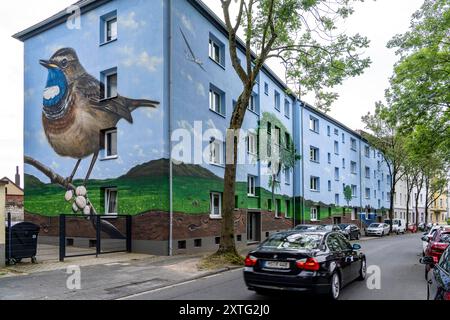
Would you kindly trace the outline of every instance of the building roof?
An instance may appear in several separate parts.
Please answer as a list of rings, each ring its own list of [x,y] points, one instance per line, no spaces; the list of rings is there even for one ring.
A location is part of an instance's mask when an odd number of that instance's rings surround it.
[[[21,41],[25,41],[30,38],[37,35],[65,22],[72,13],[69,9],[65,9],[50,17],[20,32],[16,33],[13,37]],[[227,36],[228,35],[226,26],[222,20],[205,4],[200,0],[186,0],[192,5],[221,32]],[[314,112],[320,116],[325,118],[336,125],[358,137],[365,140],[357,131],[351,129],[340,122],[315,108],[309,104],[303,101],[294,94],[290,93],[290,97],[299,101],[310,111]],[[82,0],[74,3],[74,6],[79,6],[82,15],[83,14],[113,0]],[[279,78],[277,74],[270,69],[267,65],[264,65],[263,70],[273,81],[277,83],[286,90],[290,90],[284,81]],[[243,50],[245,53],[245,44],[242,39],[238,38],[237,40],[239,49]]]
[[[5,178],[0,179],[0,182],[4,182],[6,184],[11,184],[18,188],[20,191],[24,192],[24,191],[21,187],[17,185],[11,180],[7,177],[3,177]]]

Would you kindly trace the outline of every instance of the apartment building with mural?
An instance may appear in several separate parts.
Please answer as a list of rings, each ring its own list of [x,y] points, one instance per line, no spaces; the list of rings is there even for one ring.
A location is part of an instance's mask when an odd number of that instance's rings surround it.
[[[77,3],[81,15],[64,11],[16,35],[25,45],[25,219],[44,226],[45,233],[39,238],[51,242],[58,234],[58,215],[63,214],[89,214],[94,211],[108,216],[133,215],[133,251],[165,255],[199,251],[216,248],[219,243],[225,156],[225,132],[242,86],[232,67],[228,51],[226,28],[218,17],[199,0],[163,1],[125,0],[84,0]],[[263,240],[276,231],[288,229],[301,222],[321,223],[347,221],[366,223],[383,219],[389,206],[390,177],[381,153],[369,146],[359,133],[287,93],[287,85],[266,66],[257,80],[239,140],[240,157],[237,174],[235,224],[237,244],[242,246]],[[289,148],[291,141],[301,158],[293,168],[284,168],[274,176],[268,174],[270,165],[258,152],[258,136],[264,130],[278,146]],[[87,192],[75,200],[62,184],[68,181],[77,186],[86,185]],[[352,188],[352,199],[347,203],[342,193],[346,184]],[[68,178],[64,181],[49,181],[48,171]],[[245,56],[240,49],[239,58],[245,64]]]

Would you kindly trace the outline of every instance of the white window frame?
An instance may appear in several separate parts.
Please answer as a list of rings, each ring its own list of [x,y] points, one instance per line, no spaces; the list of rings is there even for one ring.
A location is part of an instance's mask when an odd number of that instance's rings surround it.
[[[311,176],[310,179],[310,190],[315,192],[319,192],[320,190],[320,177]]]
[[[339,143],[338,141],[334,141],[334,151],[335,155],[339,155]]]
[[[286,168],[284,169],[285,181],[285,185],[290,185],[291,183],[291,170],[290,168]]]
[[[211,192],[210,195],[210,218],[214,219],[218,219],[222,218],[222,194],[217,192]],[[215,213],[214,200],[215,196],[218,196],[219,199],[219,203],[218,214]]]
[[[248,133],[247,140],[247,153],[248,153],[252,155],[257,155],[257,135],[253,133]]]
[[[223,110],[222,101],[222,94],[216,90],[215,90],[212,88],[210,88],[209,99],[209,109],[214,112],[219,114],[221,115],[225,114],[221,111]]]
[[[104,80],[105,84],[104,93],[104,99],[109,99],[116,98],[118,95],[118,74],[117,70],[109,72],[105,73],[104,74]],[[110,80],[110,79],[113,75],[114,76],[116,77],[116,81],[115,94],[111,94],[113,93],[111,89],[111,93],[109,92]]]
[[[352,196],[353,198],[357,198],[357,190],[358,192],[357,187],[357,185],[351,185],[352,191]]]
[[[105,215],[112,216],[117,216],[118,214],[118,189],[114,187],[115,188],[106,188],[104,189],[105,201]],[[117,212],[109,212],[110,205],[109,207],[110,202],[111,192],[115,192],[116,198],[115,206]]]
[[[311,207],[310,210],[310,221],[319,221],[318,218],[318,212],[317,207]]]
[[[370,158],[370,147],[366,146],[365,145],[364,151],[365,157]]]
[[[118,132],[116,128],[115,128],[113,129],[112,129],[104,131],[104,155],[103,159],[107,160],[110,159],[117,159],[118,157]],[[108,139],[108,135],[112,134],[115,133],[116,137],[116,154],[114,154],[108,155],[108,150],[109,148],[110,142]]]
[[[252,111],[252,112],[256,113],[256,97],[253,93],[250,97],[248,108],[248,110]]]
[[[370,179],[370,175],[371,171],[369,166],[368,168],[366,165],[365,170],[365,177],[368,179]]]
[[[289,100],[285,99],[284,114],[286,118],[290,119],[291,109]]]
[[[256,195],[256,177],[251,175],[248,175],[248,181],[247,179],[248,189],[248,196],[251,197],[255,197]]]
[[[318,119],[311,116],[310,117],[310,125],[309,123],[310,130],[316,133],[319,133],[319,121]]]
[[[209,146],[209,161],[211,165],[223,166],[222,150],[222,146],[223,146],[222,142],[215,139],[216,140],[211,140]]]
[[[351,139],[351,150],[356,151],[357,143],[356,139],[352,138]]]
[[[281,95],[276,89],[274,92],[274,101],[275,109],[278,111],[282,110],[281,109]]]
[[[310,146],[310,161],[318,163],[320,163],[320,159],[319,148],[312,146]]]
[[[222,66],[223,56],[222,58],[223,52],[222,54],[223,49],[221,44],[214,40],[215,39],[210,38],[209,41],[209,58],[218,64]],[[217,57],[218,61],[216,59]],[[217,56],[216,54],[217,52]]]
[[[340,172],[339,167],[335,167],[334,173],[334,177],[335,181],[339,181],[340,179]]]
[[[114,15],[104,20],[104,40],[103,38],[104,43],[107,43],[115,41],[118,39],[118,22],[117,15]],[[111,39],[108,39],[110,27],[113,20],[115,20],[115,37],[111,36]],[[112,28],[111,31],[113,30]]]
[[[355,161],[351,161],[351,166],[350,170],[351,168],[351,173],[353,174],[357,174],[357,163]]]
[[[365,188],[365,199],[370,200],[370,194],[371,196],[370,192],[371,192],[370,188]]]

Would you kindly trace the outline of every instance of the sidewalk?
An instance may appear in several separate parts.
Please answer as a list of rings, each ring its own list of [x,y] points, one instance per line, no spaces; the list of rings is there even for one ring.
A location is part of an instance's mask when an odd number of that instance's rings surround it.
[[[146,291],[159,288],[229,270],[230,269],[206,270],[200,270],[197,266],[200,261],[206,254],[166,257],[146,256],[133,254],[105,255],[98,259],[88,258],[84,260],[79,258],[74,262],[69,260],[63,264],[55,263],[46,263],[38,265],[41,271],[36,271],[31,265],[27,270],[31,273],[17,273],[16,268],[8,269],[12,273],[2,277],[2,270],[0,270],[0,300],[111,300]],[[81,266],[81,290],[68,290],[66,283],[69,276],[66,272],[67,266],[75,264]],[[248,246],[242,253],[246,253],[253,248]],[[25,269],[20,268],[21,272]]]

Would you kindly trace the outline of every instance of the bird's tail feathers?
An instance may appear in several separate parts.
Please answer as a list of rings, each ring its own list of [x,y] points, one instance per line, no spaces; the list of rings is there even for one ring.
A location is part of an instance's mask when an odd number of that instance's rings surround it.
[[[127,99],[129,100],[127,104],[128,105],[130,105],[132,109],[140,108],[141,107],[145,107],[156,108],[160,103],[156,101],[154,101],[143,99]]]

